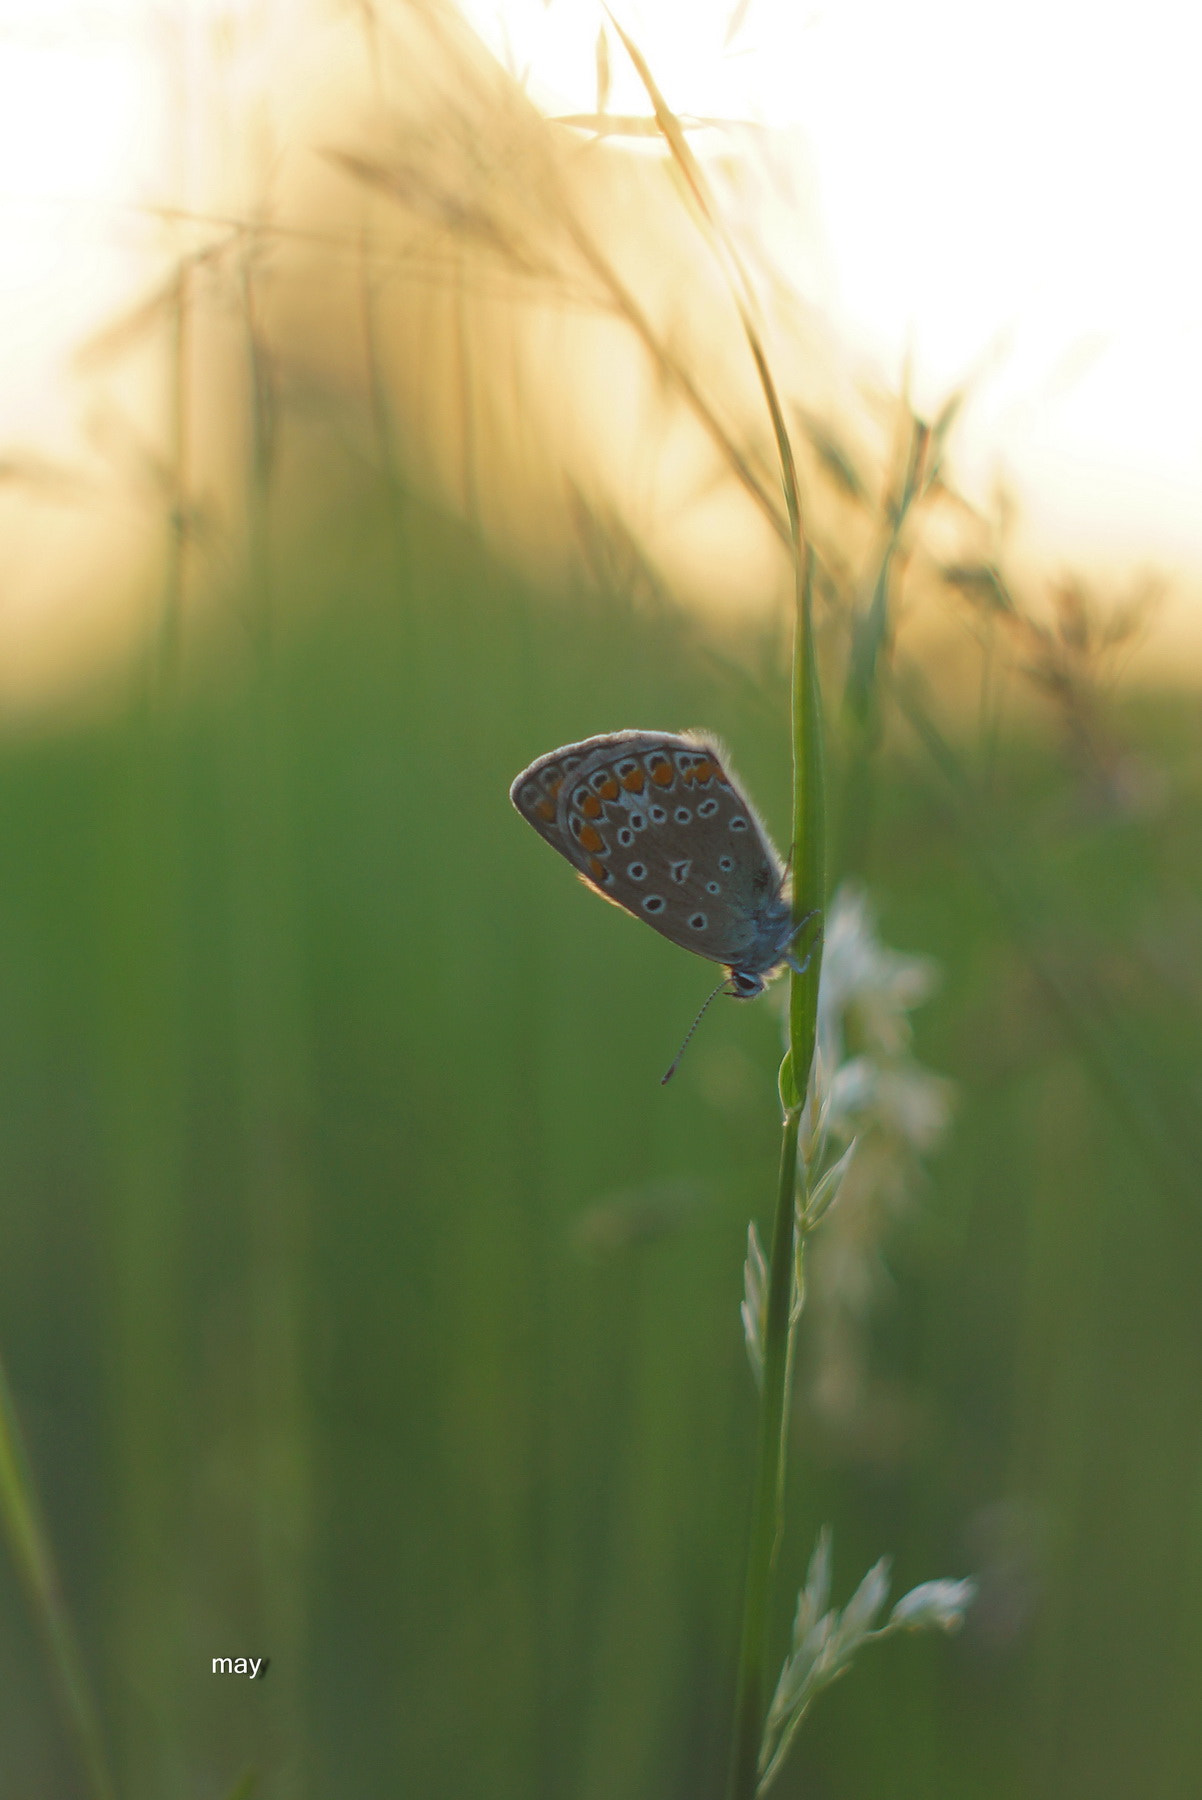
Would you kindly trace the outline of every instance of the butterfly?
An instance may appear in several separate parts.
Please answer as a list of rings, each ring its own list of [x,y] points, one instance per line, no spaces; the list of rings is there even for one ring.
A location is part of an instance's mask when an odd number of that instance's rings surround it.
[[[511,783],[510,796],[515,808],[594,890],[675,943],[728,969],[718,988],[744,1000],[762,993],[767,978],[784,964],[803,971],[791,952],[794,940],[811,916],[794,923],[786,870],[756,812],[729,772],[724,749],[700,734],[626,730],[567,744],[536,759]]]

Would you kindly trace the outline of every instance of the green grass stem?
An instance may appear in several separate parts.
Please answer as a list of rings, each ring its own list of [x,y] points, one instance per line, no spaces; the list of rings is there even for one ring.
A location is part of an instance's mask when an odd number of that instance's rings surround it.
[[[784,410],[759,328],[754,291],[679,121],[663,97],[642,54],[606,9],[653,104],[657,124],[691,196],[699,223],[725,274],[755,367],[772,426],[788,520],[787,540],[794,577],[795,605],[792,698],[793,807],[792,820],[793,919],[798,926],[811,915],[818,921],[808,960],[790,975],[789,1048],[781,1071],[780,1088],[785,1111],[776,1206],[770,1251],[759,1444],[746,1575],[729,1792],[730,1800],[755,1800],[764,1720],[765,1669],[773,1571],[783,1518],[785,1425],[791,1369],[799,1130],[815,1047],[825,891],[825,791],[819,689],[812,630],[812,559],[804,522],[796,464]]]
[[[813,912],[819,917],[819,930],[803,970],[790,975],[789,1050],[781,1070],[781,1094],[785,1109],[777,1196],[770,1251],[759,1445],[745,1588],[729,1800],[754,1800],[758,1785],[759,1756],[764,1720],[765,1671],[773,1569],[782,1526],[785,1477],[785,1442],[793,1318],[799,1130],[815,1045],[822,945],[821,920],[825,897],[825,796],[819,688],[813,649],[810,562],[803,534],[795,471],[790,452],[781,458],[794,543],[797,603],[792,679],[794,919],[799,922]],[[772,391],[765,363],[766,391]]]
[[[62,1711],[93,1800],[113,1800],[114,1790],[93,1701],[62,1592],[56,1565],[24,1449],[18,1420],[4,1365],[0,1362],[0,1516],[13,1558],[43,1640]]]
[[[758,1457],[745,1587],[729,1791],[730,1800],[755,1800],[765,1709],[765,1677],[773,1568],[780,1535],[784,1484],[784,1428],[790,1336],[800,1109],[795,1107],[786,1112],[783,1127],[777,1199],[770,1254]]]

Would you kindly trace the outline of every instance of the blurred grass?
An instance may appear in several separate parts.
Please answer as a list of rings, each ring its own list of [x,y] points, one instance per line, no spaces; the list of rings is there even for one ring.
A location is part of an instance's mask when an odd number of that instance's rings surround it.
[[[514,770],[552,744],[622,724],[715,728],[781,837],[788,807],[788,673],[768,643],[720,642],[660,603],[529,595],[467,536],[410,500],[389,520],[367,498],[336,536],[298,548],[272,575],[297,617],[253,675],[231,663],[105,721],[10,737],[0,748],[0,986],[0,1344],[125,1796],[221,1795],[257,1767],[264,1795],[402,1793],[433,1800],[696,1800],[722,1791],[754,1410],[737,1317],[746,1219],[773,1192],[777,1002],[720,1010],[666,1093],[657,1080],[705,984],[702,967],[590,899],[524,831],[505,798]],[[900,1583],[980,1569],[986,1591],[962,1640],[895,1647],[822,1701],[781,1796],[1194,1796],[1202,1787],[1197,1216],[1164,1189],[1065,1035],[920,750],[902,735],[879,756],[873,838],[857,848],[889,942],[939,957],[946,984],[917,1020],[921,1057],[960,1084],[959,1115],[918,1214],[890,1243],[894,1303],[868,1327],[885,1409],[851,1441],[802,1429],[782,1592],[824,1518],[834,1520],[837,1584],[892,1547]],[[1128,705],[1121,729],[1155,776],[1146,807],[1098,806],[1034,722],[999,739],[982,828],[1024,892],[1039,892],[1041,941],[1122,1026],[1124,1053],[1186,1163],[1196,1168],[1202,761],[1196,701],[1150,695]],[[82,1793],[8,1560],[0,1570],[0,1792]],[[261,1685],[209,1673],[216,1655],[271,1656]]]

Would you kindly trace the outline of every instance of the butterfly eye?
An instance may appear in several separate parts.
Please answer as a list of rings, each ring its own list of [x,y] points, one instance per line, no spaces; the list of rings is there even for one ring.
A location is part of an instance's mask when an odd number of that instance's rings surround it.
[[[764,984],[762,978],[742,971],[732,970],[730,978],[733,984],[736,997],[746,999],[752,998],[764,991]]]

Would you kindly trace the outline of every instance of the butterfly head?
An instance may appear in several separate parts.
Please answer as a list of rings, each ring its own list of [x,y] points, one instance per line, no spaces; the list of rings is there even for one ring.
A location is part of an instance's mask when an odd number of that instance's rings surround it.
[[[745,1000],[755,998],[764,991],[765,983],[762,975],[739,969],[731,968],[729,972],[730,987],[729,991],[734,998]]]

